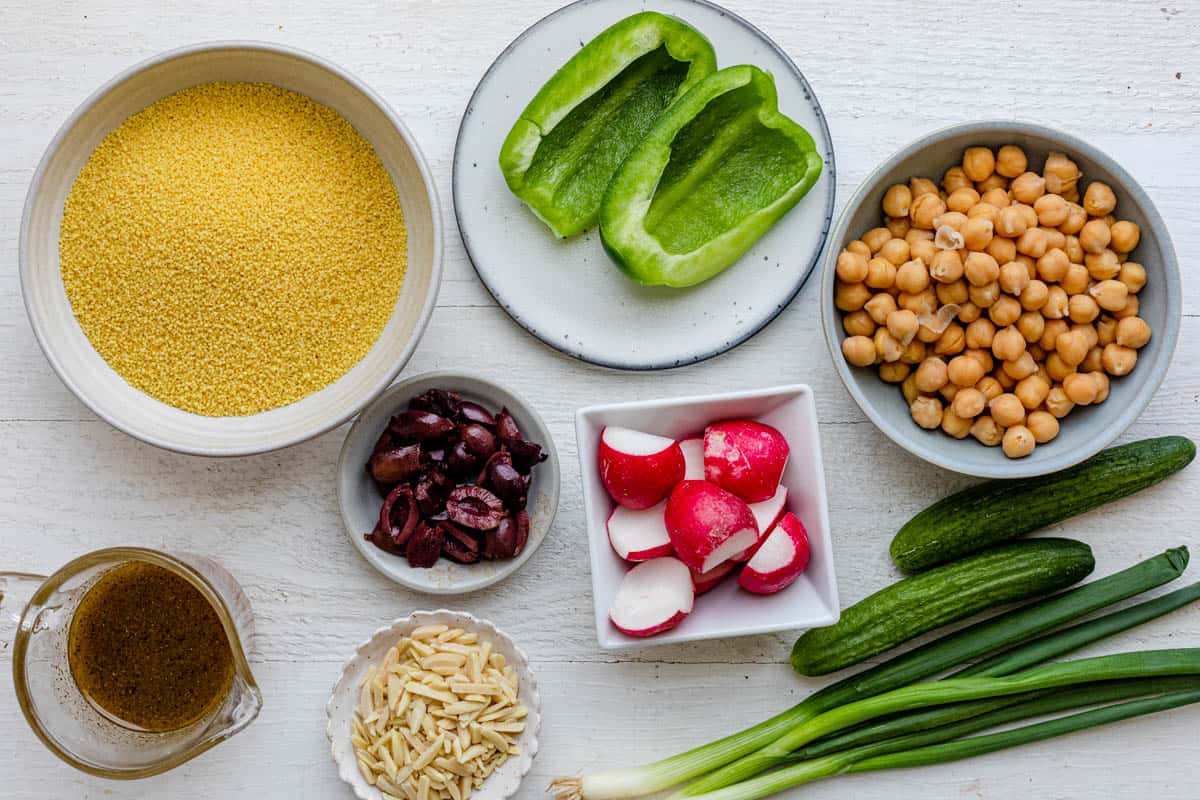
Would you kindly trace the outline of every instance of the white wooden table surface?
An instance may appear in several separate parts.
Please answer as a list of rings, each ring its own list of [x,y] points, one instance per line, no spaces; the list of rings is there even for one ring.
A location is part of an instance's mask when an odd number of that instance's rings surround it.
[[[530,655],[544,691],[543,747],[519,796],[535,799],[553,775],[663,756],[769,716],[822,684],[797,678],[784,664],[793,636],[777,635],[606,654],[595,647],[572,416],[584,404],[802,381],[812,384],[818,399],[842,602],[851,603],[896,577],[887,557],[888,537],[914,511],[968,481],[908,457],[867,422],[836,379],[820,335],[814,281],[764,333],[712,362],[665,373],[627,374],[582,365],[549,349],[513,325],[477,281],[453,228],[449,167],[459,118],[476,81],[503,46],[561,0],[413,0],[390,2],[252,0],[217,2],[2,0],[0,4],[0,568],[47,572],[85,551],[124,543],[215,553],[241,581],[253,603],[261,631],[252,663],[267,700],[262,716],[244,733],[168,775],[133,783],[110,783],[74,772],[40,746],[19,715],[6,669],[0,680],[0,798],[344,798],[324,737],[324,703],[343,659],[382,622],[440,601],[404,591],[375,574],[351,547],[337,517],[332,477],[344,428],[277,454],[221,461],[174,455],[134,441],[95,418],[57,380],[36,345],[23,311],[17,274],[17,232],[25,191],[44,146],[74,107],[117,71],[167,48],[213,39],[256,39],[299,46],[345,66],[381,93],[411,125],[434,170],[447,224],[445,276],[437,312],[406,374],[451,365],[500,379],[534,400],[555,435],[563,463],[562,501],[553,534],[520,573],[497,586],[453,602],[508,630]],[[1063,128],[1112,153],[1142,182],[1169,224],[1186,277],[1181,344],[1169,376],[1153,403],[1124,438],[1199,431],[1200,282],[1190,279],[1200,244],[1200,4],[1180,0],[980,4],[927,0],[832,3],[813,0],[730,0],[727,5],[764,29],[796,59],[824,105],[836,147],[839,206],[874,164],[917,135],[950,123],[989,117],[1023,118]],[[1200,790],[1200,710],[1192,708],[954,765],[838,779],[804,789],[812,798],[1134,798],[1194,800]],[[1100,576],[1177,543],[1199,544],[1200,467],[1143,494],[1060,527],[1095,545]],[[1200,645],[1200,609],[1190,609],[1120,637],[1120,647]]]

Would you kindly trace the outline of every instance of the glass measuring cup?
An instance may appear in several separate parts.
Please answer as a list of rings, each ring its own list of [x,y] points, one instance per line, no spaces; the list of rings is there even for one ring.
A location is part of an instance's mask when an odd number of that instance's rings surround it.
[[[157,774],[178,766],[247,727],[261,710],[262,698],[246,660],[245,650],[253,639],[254,623],[248,599],[230,574],[212,560],[191,554],[169,554],[144,548],[112,548],[93,552],[71,561],[49,577],[13,572],[0,572],[0,642],[7,643],[12,635],[12,676],[19,705],[33,731],[52,752],[73,767],[104,778],[133,779]],[[109,570],[132,561],[142,561],[167,569],[191,583],[211,605],[224,629],[233,660],[234,674],[228,693],[211,711],[185,727],[165,732],[147,732],[123,726],[98,710],[77,689],[68,663],[67,644],[71,621],[83,596]]]

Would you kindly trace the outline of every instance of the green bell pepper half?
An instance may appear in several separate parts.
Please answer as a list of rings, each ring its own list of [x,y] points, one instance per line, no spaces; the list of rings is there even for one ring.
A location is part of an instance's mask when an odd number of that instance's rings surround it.
[[[621,269],[640,284],[685,287],[706,281],[734,263],[812,188],[822,172],[822,159],[811,136],[803,127],[779,112],[773,77],[754,66],[744,65],[723,69],[707,77],[666,111],[639,145],[629,154],[609,184],[601,207],[600,230],[604,247]]]
[[[596,36],[553,75],[527,105],[505,139],[499,155],[499,166],[511,191],[561,238],[577,234],[595,225],[603,193],[613,173],[668,106],[717,69],[714,48],[702,34],[678,19],[655,12],[642,12],[623,19]]]

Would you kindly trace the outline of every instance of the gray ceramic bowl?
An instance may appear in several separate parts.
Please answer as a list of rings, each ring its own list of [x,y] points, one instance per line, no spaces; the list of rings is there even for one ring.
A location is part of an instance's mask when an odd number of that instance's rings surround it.
[[[372,566],[388,578],[411,589],[433,594],[461,594],[481,589],[506,578],[527,562],[549,532],[557,509],[560,485],[560,463],[551,434],[533,407],[509,390],[482,378],[453,371],[435,371],[410,376],[391,386],[363,411],[348,432],[339,457],[337,481],[338,500],[345,529],[355,547]],[[450,389],[496,413],[502,406],[508,408],[525,437],[541,444],[549,457],[533,470],[527,506],[530,517],[530,531],[526,547],[517,558],[464,565],[442,558],[430,569],[414,569],[404,557],[387,553],[363,538],[374,528],[383,500],[364,467],[376,442],[392,416],[406,409],[410,399],[432,388]]]
[[[1072,136],[1039,125],[1017,122],[980,122],[959,125],[929,134],[901,149],[868,176],[849,202],[828,241],[823,274],[821,304],[825,335],[837,372],[862,410],[889,438],[918,457],[949,470],[982,477],[1013,478],[1045,474],[1074,465],[1108,445],[1126,429],[1145,408],[1165,376],[1178,336],[1181,312],[1181,285],[1174,250],[1163,220],[1140,185],[1113,158]],[[1102,404],[1076,409],[1062,421],[1060,436],[1023,459],[1008,459],[998,447],[984,447],[972,437],[957,441],[939,430],[927,431],[915,425],[898,387],[881,381],[874,368],[851,368],[842,355],[841,313],[834,307],[835,261],[842,248],[867,230],[882,224],[881,200],[888,186],[919,175],[939,181],[945,170],[960,162],[964,148],[975,145],[998,147],[1011,142],[1024,148],[1032,168],[1039,171],[1048,151],[1060,151],[1069,155],[1082,169],[1081,191],[1093,179],[1110,184],[1118,197],[1117,216],[1139,224],[1142,238],[1132,258],[1147,268],[1147,286],[1139,293],[1140,313],[1154,331],[1150,343],[1140,351],[1137,366],[1128,376],[1112,379],[1110,397]]]

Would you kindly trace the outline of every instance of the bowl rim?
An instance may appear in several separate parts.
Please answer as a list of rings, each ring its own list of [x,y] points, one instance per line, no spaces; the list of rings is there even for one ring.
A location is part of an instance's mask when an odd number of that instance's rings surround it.
[[[339,515],[345,530],[356,550],[369,565],[386,578],[411,590],[430,595],[453,596],[475,592],[505,580],[525,565],[549,535],[553,527],[560,501],[562,466],[551,432],[538,412],[522,395],[489,379],[458,370],[432,370],[408,376],[388,387],[364,407],[347,432],[339,452],[335,476]],[[545,435],[540,443],[548,454],[547,463],[555,464],[553,479],[546,489],[550,507],[546,520],[546,531],[540,538],[489,576],[447,586],[430,585],[414,582],[397,571],[386,570],[367,556],[369,545],[365,543],[362,532],[352,524],[348,510],[349,503],[343,492],[343,477],[349,470],[360,471],[360,465],[348,462],[351,438],[363,427],[365,416],[386,401],[390,402],[394,395],[402,395],[413,384],[421,381],[445,379],[478,385],[487,390],[497,390],[512,397],[518,404],[522,412],[530,417]]]
[[[55,373],[72,394],[109,425],[134,438],[165,450],[206,457],[235,457],[271,452],[309,440],[341,425],[369,404],[389,386],[413,355],[429,323],[439,295],[443,267],[444,239],[441,204],[429,165],[414,135],[395,111],[379,94],[347,70],[311,52],[286,45],[256,40],[227,39],[207,41],[165,50],[123,69],[89,94],[60,125],[43,152],[32,177],[24,201],[18,239],[18,273],[25,312],[39,347]],[[345,81],[379,109],[403,140],[417,166],[430,206],[433,242],[430,284],[412,334],[398,358],[362,396],[356,404],[350,404],[320,422],[271,440],[244,446],[196,446],[178,443],[151,430],[135,430],[119,422],[105,410],[105,402],[93,394],[64,367],[47,338],[41,318],[33,312],[29,286],[33,267],[29,253],[31,216],[49,165],[60,149],[65,138],[78,125],[81,118],[114,89],[146,70],[182,57],[224,50],[251,50],[286,56],[307,62]]]
[[[1178,340],[1182,312],[1181,279],[1177,258],[1166,223],[1141,185],[1114,157],[1073,135],[1045,125],[1017,120],[984,120],[954,124],[926,133],[899,148],[866,175],[846,204],[826,242],[820,301],[823,333],[838,377],[863,413],[894,443],[922,460],[951,471],[980,478],[1021,478],[1041,476],[1074,466],[1111,444],[1140,416],[1166,377]],[[833,301],[836,258],[852,217],[883,176],[905,160],[952,137],[971,132],[982,134],[1004,132],[1036,136],[1059,143],[1064,150],[1076,152],[1104,165],[1125,187],[1122,191],[1133,196],[1146,215],[1148,226],[1160,240],[1163,254],[1162,267],[1166,277],[1166,328],[1154,335],[1164,349],[1163,368],[1149,373],[1114,421],[1098,431],[1081,446],[1043,460],[1007,459],[992,468],[967,468],[938,446],[928,446],[914,441],[911,428],[894,426],[872,406],[855,382],[852,373],[841,352],[841,326]]]

